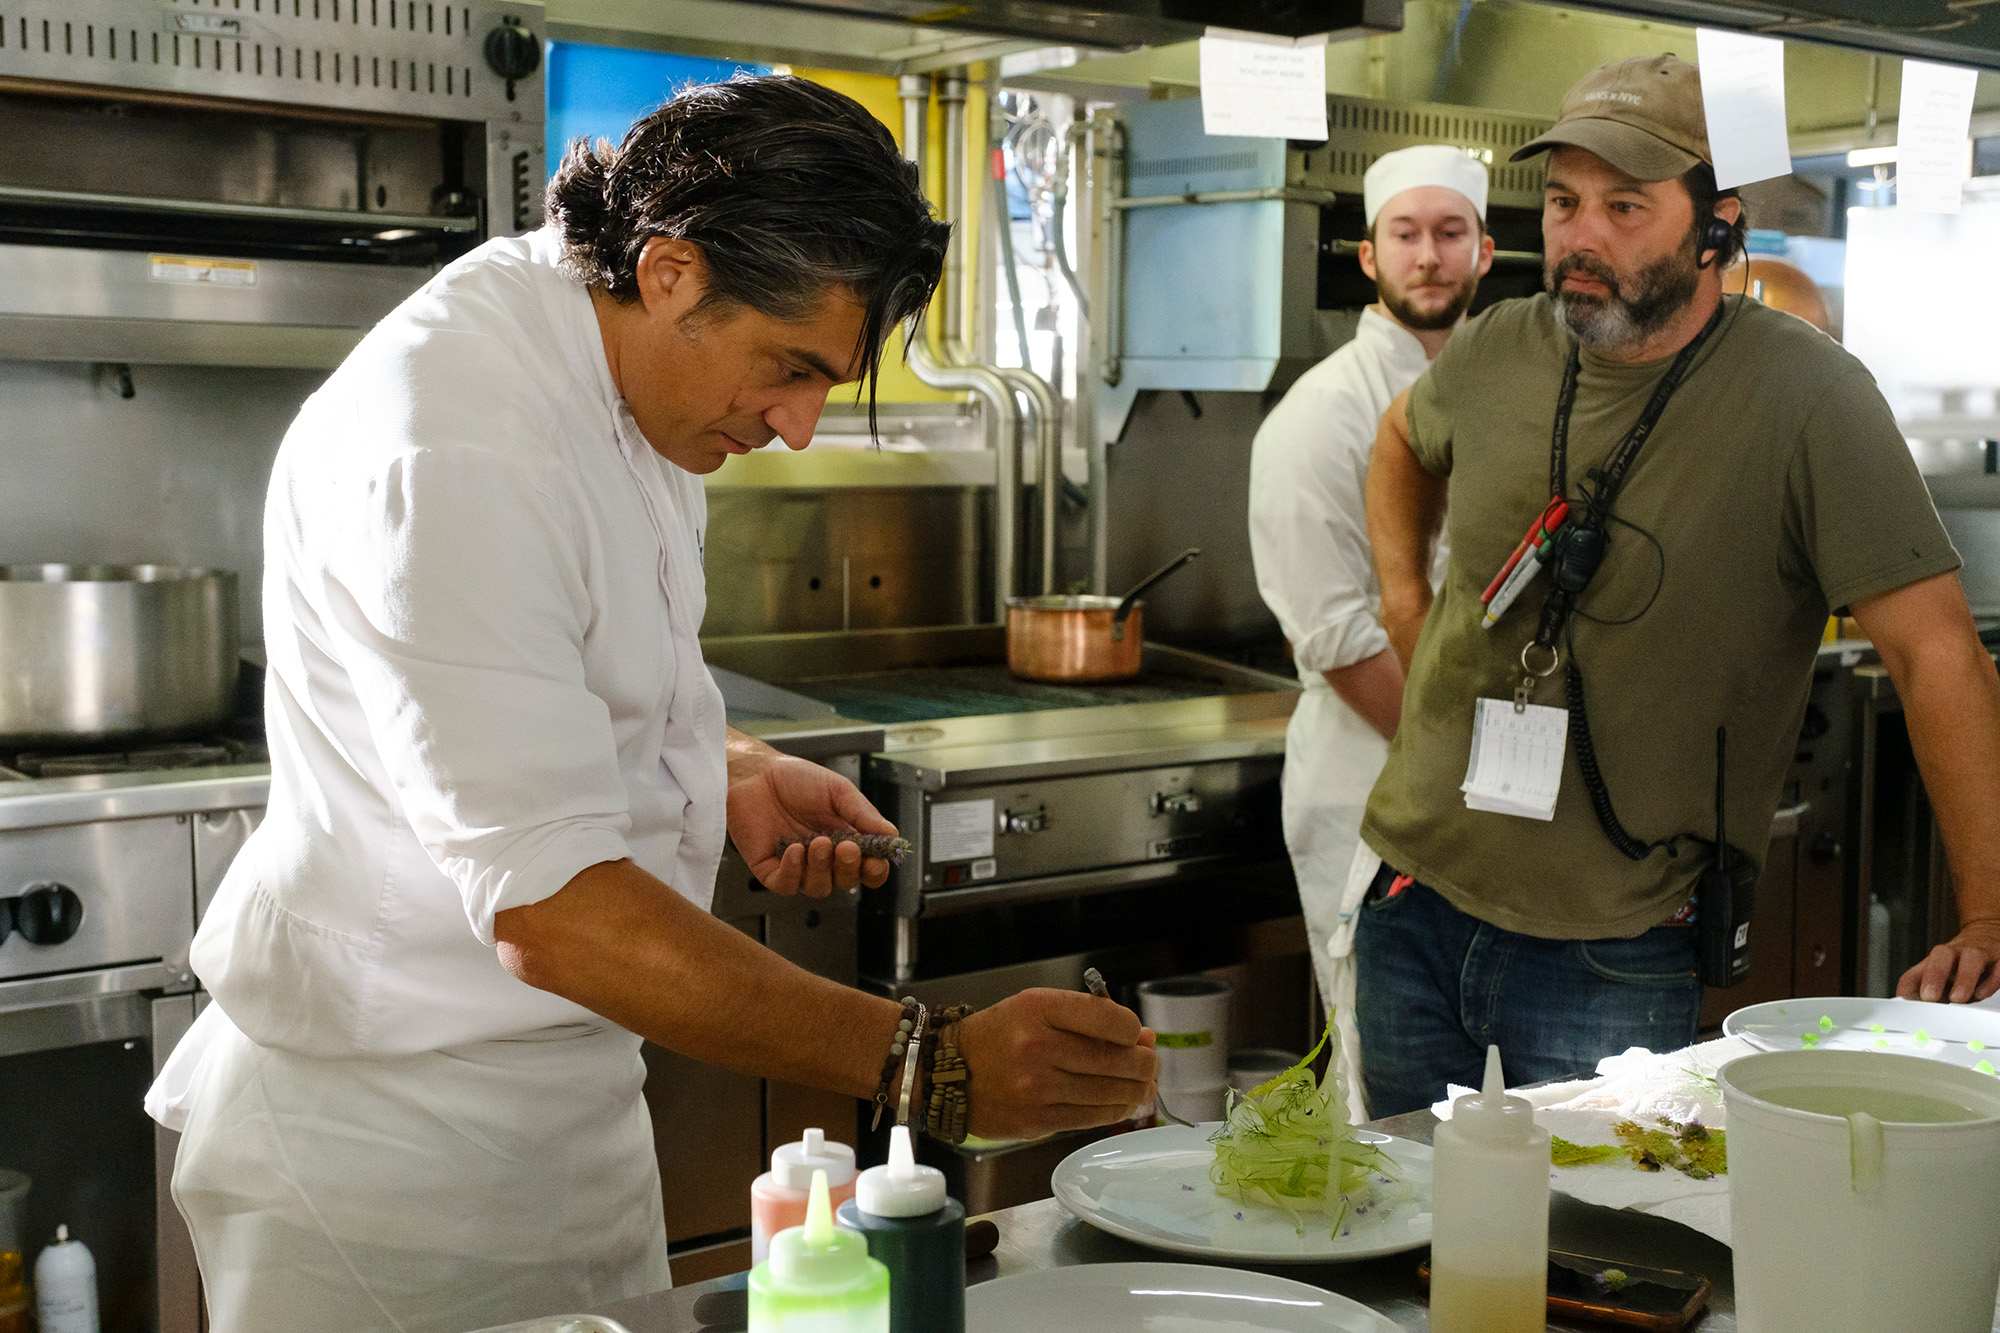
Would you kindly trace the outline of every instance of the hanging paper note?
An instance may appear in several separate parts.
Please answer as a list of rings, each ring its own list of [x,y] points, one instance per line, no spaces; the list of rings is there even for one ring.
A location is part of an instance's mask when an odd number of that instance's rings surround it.
[[[1724,189],[1792,173],[1785,101],[1783,42],[1779,40],[1700,27],[1697,31],[1698,60],[1709,144],[1718,187]]]
[[[1237,136],[1324,141],[1328,136],[1325,54],[1326,35],[1290,39],[1211,27],[1198,44],[1205,133],[1212,136]]]
[[[1899,209],[1935,213],[1959,213],[1964,183],[1968,173],[1967,150],[1977,71],[1905,59],[1898,125],[1896,188]]]

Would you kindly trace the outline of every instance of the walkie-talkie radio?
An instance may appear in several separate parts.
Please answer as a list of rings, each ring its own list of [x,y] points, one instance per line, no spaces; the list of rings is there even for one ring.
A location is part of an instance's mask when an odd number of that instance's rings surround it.
[[[1716,809],[1714,858],[1701,877],[1698,894],[1699,972],[1702,984],[1714,987],[1732,987],[1746,980],[1750,967],[1751,928],[1757,871],[1752,859],[1728,843],[1725,815],[1726,727],[1717,727]]]

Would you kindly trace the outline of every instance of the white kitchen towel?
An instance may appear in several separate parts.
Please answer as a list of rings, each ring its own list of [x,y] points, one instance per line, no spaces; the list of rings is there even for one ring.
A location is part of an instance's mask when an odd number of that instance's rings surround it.
[[[1510,1091],[1533,1104],[1537,1121],[1553,1134],[1580,1145],[1616,1144],[1613,1124],[1632,1119],[1648,1125],[1664,1119],[1725,1128],[1721,1091],[1713,1076],[1724,1063],[1757,1049],[1738,1038],[1723,1038],[1662,1055],[1638,1047],[1600,1061],[1596,1078]],[[1674,1170],[1643,1171],[1622,1159],[1611,1162],[1551,1169],[1551,1187],[1586,1203],[1634,1210],[1680,1222],[1727,1244],[1730,1240],[1727,1176],[1700,1181]],[[1451,1118],[1451,1100],[1477,1090],[1450,1084],[1447,1099],[1431,1108],[1441,1121]]]

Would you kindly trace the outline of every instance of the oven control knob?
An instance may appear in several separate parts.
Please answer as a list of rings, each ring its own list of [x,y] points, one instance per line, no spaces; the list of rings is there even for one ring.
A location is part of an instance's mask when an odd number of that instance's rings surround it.
[[[529,78],[538,68],[541,60],[540,44],[533,33],[523,26],[518,18],[510,15],[488,33],[484,41],[483,52],[488,65],[496,75],[505,81],[507,100],[515,100],[515,82]]]
[[[1031,811],[1005,811],[1004,827],[1007,832],[1013,834],[1034,834],[1045,830],[1049,823],[1045,807],[1041,807]]]
[[[69,887],[58,883],[37,884],[22,894],[15,905],[15,927],[25,939],[36,945],[56,945],[66,942],[76,934],[83,921],[83,903]]]

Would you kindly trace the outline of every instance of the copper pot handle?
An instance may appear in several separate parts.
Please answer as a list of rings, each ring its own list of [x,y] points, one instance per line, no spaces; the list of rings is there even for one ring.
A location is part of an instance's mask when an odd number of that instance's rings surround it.
[[[1111,638],[1115,642],[1122,641],[1126,620],[1141,594],[1165,578],[1199,557],[1202,553],[1200,548],[1189,548],[1144,578],[1121,599],[1113,613]]]

